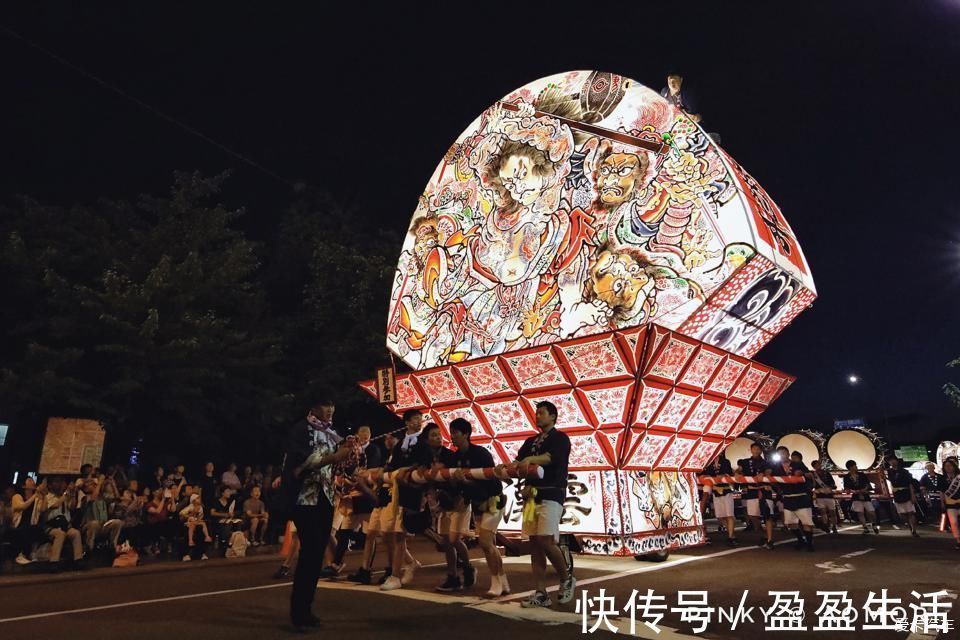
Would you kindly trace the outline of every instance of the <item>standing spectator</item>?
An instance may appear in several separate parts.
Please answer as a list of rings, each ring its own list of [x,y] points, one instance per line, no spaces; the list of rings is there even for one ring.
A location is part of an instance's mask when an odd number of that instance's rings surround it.
[[[265,543],[263,540],[265,535],[269,519],[269,514],[264,503],[261,499],[261,490],[259,486],[253,486],[251,489],[251,497],[245,500],[243,504],[243,511],[248,523],[248,538],[252,546],[259,546]]]
[[[82,545],[80,532],[71,525],[71,510],[76,500],[77,485],[72,484],[68,487],[62,477],[55,477],[49,484],[49,493],[47,494],[46,509],[44,516],[46,533],[52,543],[49,561],[53,567],[59,564],[64,543],[68,542],[72,548],[72,563],[78,563],[83,557]]]
[[[208,511],[212,503],[218,498],[217,485],[217,480],[215,476],[215,467],[213,462],[206,462],[203,474],[197,484],[199,488],[204,505]]]
[[[535,504],[531,520],[524,517],[523,532],[532,542],[531,562],[536,585],[536,593],[521,604],[526,608],[548,607],[552,604],[546,589],[546,563],[548,558],[560,576],[559,603],[566,603],[572,601],[576,581],[559,547],[559,526],[567,490],[568,464],[571,447],[568,436],[556,428],[557,409],[551,402],[543,401],[536,404],[536,425],[541,433],[526,440],[516,456],[521,465],[539,464],[544,470],[543,478],[529,478],[524,483],[522,495],[525,500],[533,500]]]
[[[249,495],[250,489],[254,486],[253,469],[251,465],[246,465],[243,470],[243,474],[241,482],[242,483],[242,487],[246,495]]]
[[[177,464],[174,469],[174,471],[167,478],[171,480],[176,484],[178,484],[182,481],[187,482],[185,474],[185,466],[182,464]]]
[[[261,470],[260,464],[253,467],[251,478],[253,486],[258,486],[262,488],[264,487],[264,474]]]
[[[41,525],[41,518],[46,507],[46,481],[42,482],[39,489],[33,477],[27,476],[23,483],[22,495],[16,492],[11,499],[12,512],[13,540],[17,555],[15,560],[17,564],[24,565],[32,562],[31,558],[33,546],[44,538],[44,531]]]
[[[234,463],[230,463],[226,471],[221,475],[221,484],[229,488],[233,491],[236,492],[240,491],[243,486],[236,472],[238,466]]]
[[[288,437],[284,470],[284,483],[291,495],[295,495],[293,515],[301,545],[291,596],[290,619],[296,630],[318,626],[320,621],[311,611],[323,562],[323,556],[330,533],[333,517],[334,484],[331,465],[347,459],[351,454],[350,448],[340,446],[342,438],[334,431],[332,421],[335,409],[333,400],[324,399],[310,410],[305,421],[297,422]]]
[[[930,507],[932,516],[936,517],[942,515],[942,504],[939,499],[939,495],[930,495],[933,494],[940,494],[946,487],[943,475],[936,472],[936,466],[933,462],[929,462],[925,465],[926,472],[919,481],[921,494],[927,506]]]

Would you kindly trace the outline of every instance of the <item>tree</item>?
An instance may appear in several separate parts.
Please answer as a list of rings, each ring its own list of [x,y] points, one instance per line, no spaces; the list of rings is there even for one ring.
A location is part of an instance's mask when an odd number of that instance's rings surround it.
[[[956,384],[947,382],[942,388],[945,394],[955,406],[960,407],[960,389]],[[947,367],[955,367],[960,366],[960,357],[947,363]]]
[[[18,340],[0,375],[0,395],[13,401],[20,413],[38,416],[63,413],[105,420],[112,438],[127,446],[142,440],[144,450],[176,447],[226,451],[249,448],[267,439],[262,427],[280,382],[272,368],[280,356],[280,338],[273,333],[267,306],[256,278],[259,264],[254,245],[232,226],[241,213],[212,202],[225,179],[179,174],[168,197],[143,197],[137,203],[103,202],[94,209],[59,210],[27,201],[5,239],[11,252],[2,265],[5,271],[19,276],[19,295],[31,309],[14,327]]]

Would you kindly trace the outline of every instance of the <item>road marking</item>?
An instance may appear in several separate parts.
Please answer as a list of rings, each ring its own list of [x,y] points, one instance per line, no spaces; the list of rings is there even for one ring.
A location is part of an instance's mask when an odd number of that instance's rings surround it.
[[[759,550],[758,546],[742,546],[704,555],[694,556],[682,556],[677,559],[655,564],[648,564],[634,569],[592,578],[577,580],[577,586],[581,586],[618,579],[638,574],[668,569],[682,564],[721,557],[747,551]],[[531,596],[536,592],[532,590],[498,598],[496,602],[504,602]],[[795,542],[792,538],[773,543],[777,546]],[[549,593],[559,589],[559,585],[546,588]],[[852,527],[847,527],[839,530],[844,531],[855,528],[860,525]],[[823,533],[818,533],[813,536],[826,535]]]
[[[129,602],[120,603],[34,614],[0,619],[0,623],[37,619],[95,611],[107,610],[117,608],[159,603],[211,596],[222,595],[260,590],[279,588],[292,586],[293,582],[286,582],[259,586],[215,591]]]
[[[866,554],[872,552],[875,548],[869,548],[867,549],[850,553],[840,556],[840,558],[851,558]]]
[[[839,565],[833,561],[826,561],[828,562],[818,563],[814,566],[825,570],[824,573],[829,574],[840,574],[854,571],[855,569],[854,565],[850,563],[844,563],[843,565]]]
[[[517,603],[506,603],[486,602],[481,604],[471,605],[467,608],[495,615],[512,620],[535,622],[546,625],[555,626],[562,624],[574,624],[582,628],[583,622],[582,614],[573,613],[542,608],[525,609]],[[676,629],[662,625],[657,625],[661,632],[655,632],[641,622],[636,623],[635,630],[631,636],[628,619],[610,616],[609,620],[617,629],[617,635],[623,635],[645,639],[672,640],[687,639],[695,636],[679,633]],[[601,625],[598,630],[610,632],[605,626]],[[592,627],[593,620],[588,617],[588,621]]]
[[[398,597],[440,604],[475,604],[487,601],[487,599],[476,596],[458,596],[430,591],[420,591],[408,588],[384,591],[373,585],[362,585],[354,583],[348,583],[330,582],[321,580],[318,584],[318,589],[329,589],[366,592]]]

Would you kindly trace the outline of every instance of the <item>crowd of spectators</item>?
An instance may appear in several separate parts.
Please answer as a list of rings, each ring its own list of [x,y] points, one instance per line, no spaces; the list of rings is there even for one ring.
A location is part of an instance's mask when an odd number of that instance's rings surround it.
[[[231,555],[227,550],[238,545],[242,547],[276,543],[284,523],[271,520],[270,515],[279,493],[274,486],[280,470],[272,466],[245,466],[241,472],[233,462],[220,473],[209,461],[200,472],[190,475],[182,464],[169,471],[159,466],[146,475],[116,464],[102,471],[85,464],[79,476],[50,476],[37,479],[28,475],[20,484],[0,489],[0,568],[7,553],[19,565],[39,564],[57,572],[65,567],[86,568],[94,557],[109,560],[125,553],[136,557],[175,558],[185,561],[206,560],[212,553]]]

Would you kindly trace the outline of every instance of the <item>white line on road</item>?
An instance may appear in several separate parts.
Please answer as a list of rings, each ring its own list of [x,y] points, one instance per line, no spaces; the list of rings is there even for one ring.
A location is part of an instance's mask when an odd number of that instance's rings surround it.
[[[633,569],[612,574],[577,581],[577,586],[581,586],[618,579],[637,574],[663,570],[691,562],[716,558],[747,551],[758,550],[757,546],[742,546],[710,554],[695,556],[682,556],[675,560],[650,565],[650,564]],[[532,590],[511,595],[497,599],[498,603],[528,597],[536,592]],[[792,538],[773,543],[777,546],[795,542]],[[559,586],[548,587],[547,592],[557,591]],[[839,530],[846,531],[857,527],[847,527]],[[822,532],[814,536],[825,535]]]
[[[293,582],[286,582],[259,586],[215,591],[128,602],[57,611],[0,619],[0,623],[4,623],[36,619],[87,612],[105,610],[117,608],[166,602],[219,595],[285,587],[291,586]]]

